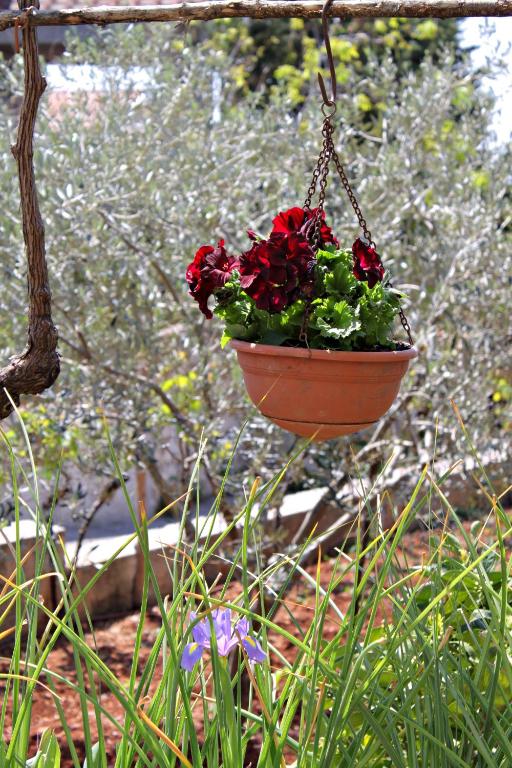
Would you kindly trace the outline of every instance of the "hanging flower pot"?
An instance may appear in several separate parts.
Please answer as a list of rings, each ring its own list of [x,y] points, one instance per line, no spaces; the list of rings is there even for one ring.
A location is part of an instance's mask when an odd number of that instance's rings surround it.
[[[359,431],[373,425],[392,405],[411,359],[417,356],[401,306],[401,296],[390,284],[379,256],[368,240],[356,239],[351,249],[341,248],[326,222],[324,212],[306,207],[290,209],[275,216],[273,230],[266,240],[250,231],[251,247],[237,257],[229,255],[222,240],[216,246],[201,246],[186,273],[190,292],[207,318],[214,316],[207,302],[213,296],[215,303],[214,313],[226,322],[221,345],[230,342],[236,351],[250,398],[263,414],[285,430],[316,440],[326,440]],[[409,344],[393,341],[393,326],[398,316],[409,334]],[[315,235],[319,244],[314,248],[310,240]]]
[[[185,274],[191,295],[209,320],[214,315],[208,303],[211,296],[215,302],[214,313],[226,323],[220,345],[224,346],[231,340],[243,372],[249,396],[262,413],[287,431],[317,440],[329,439],[361,430],[375,423],[391,407],[411,359],[416,358],[410,328],[401,306],[401,294],[392,286],[332,140],[335,108],[335,73],[330,52],[326,15],[332,0],[327,0],[323,12],[323,25],[333,87],[332,99],[328,99],[323,81],[319,74],[323,100],[323,143],[304,205],[283,211],[274,218],[272,231],[266,238],[249,229],[250,247],[238,256],[228,254],[224,241],[200,247]],[[357,217],[362,233],[349,248],[341,246],[327,223],[324,208],[327,178],[332,161]],[[409,343],[393,340],[393,327],[399,317]],[[318,189],[317,207],[311,206]]]
[[[273,346],[234,340],[230,343],[236,350],[249,396],[261,413],[285,430],[318,441],[330,439],[362,430],[370,426],[386,413],[397,396],[402,378],[406,373],[410,360],[417,356],[416,349],[410,348],[372,352],[353,352]]]

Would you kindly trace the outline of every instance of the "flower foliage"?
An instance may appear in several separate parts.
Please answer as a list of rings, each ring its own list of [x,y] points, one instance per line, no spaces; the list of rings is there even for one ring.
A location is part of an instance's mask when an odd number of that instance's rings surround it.
[[[217,653],[224,657],[241,644],[250,660],[259,663],[266,659],[266,655],[257,639],[249,633],[249,621],[245,617],[232,625],[231,609],[217,609],[212,612],[212,619],[205,618],[197,623],[197,615],[194,611],[190,613],[190,621],[193,625],[192,630],[193,641],[185,646],[181,661],[181,666],[188,671],[192,670],[201,657],[205,649],[211,650],[211,625],[213,625]]]
[[[187,281],[192,295],[207,318],[213,316],[207,301],[213,293],[217,304],[214,312],[226,322],[222,344],[232,338],[278,345],[300,346],[306,308],[308,312],[307,334],[309,347],[346,350],[392,348],[390,337],[394,320],[400,308],[399,295],[383,282],[385,271],[381,260],[374,247],[358,237],[350,251],[339,247],[339,242],[328,225],[323,211],[294,207],[278,214],[273,220],[273,228],[267,240],[248,230],[252,246],[238,257],[228,255],[222,239],[217,246],[201,246],[187,271]],[[314,243],[318,239],[319,249],[315,254]]]

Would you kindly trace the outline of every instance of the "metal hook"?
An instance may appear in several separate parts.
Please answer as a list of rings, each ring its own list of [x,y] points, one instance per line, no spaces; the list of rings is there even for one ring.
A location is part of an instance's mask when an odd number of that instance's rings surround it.
[[[331,98],[328,97],[323,77],[319,71],[318,76],[319,85],[322,95],[323,101],[325,106],[330,107],[335,106],[337,91],[336,75],[329,35],[328,24],[328,14],[334,0],[325,0],[322,11],[322,20],[323,34],[330,74],[332,94]]]

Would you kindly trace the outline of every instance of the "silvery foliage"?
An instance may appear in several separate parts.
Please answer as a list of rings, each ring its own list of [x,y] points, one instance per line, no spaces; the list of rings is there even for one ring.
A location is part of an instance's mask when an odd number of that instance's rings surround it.
[[[45,457],[44,431],[62,435],[70,461],[84,470],[108,475],[103,415],[107,416],[115,446],[127,468],[137,462],[148,468],[166,495],[183,489],[202,433],[207,437],[207,474],[216,488],[243,420],[249,418],[230,481],[234,493],[252,473],[266,476],[289,456],[297,442],[257,414],[248,402],[233,352],[219,349],[220,322],[204,320],[185,289],[184,270],[198,246],[224,237],[231,253],[247,248],[246,227],[266,233],[276,212],[303,201],[320,143],[321,116],[316,85],[301,111],[288,109],[285,98],[238,97],[230,78],[238,56],[205,41],[190,48],[182,31],[157,28],[107,31],[66,59],[103,65],[104,93],[73,95],[56,107],[55,96],[44,101],[38,126],[36,163],[63,364],[58,386],[33,403],[46,409],[38,453]],[[490,406],[495,379],[510,367],[511,255],[509,176],[510,147],[495,147],[488,137],[491,102],[447,52],[443,66],[426,63],[398,83],[393,63],[367,65],[367,79],[344,83],[336,117],[337,143],[386,266],[407,294],[407,311],[420,353],[390,414],[378,426],[354,438],[310,447],[291,473],[295,486],[342,483],[358,455],[359,472],[373,472],[395,451],[399,466],[417,469],[433,452],[449,461],[460,456],[461,433],[450,402],[454,401],[482,452],[503,444],[505,415]],[[24,343],[25,271],[14,164],[10,155],[21,70],[19,61],[1,73],[7,86],[0,112],[0,192],[1,198],[0,261],[3,278],[0,318],[4,360]],[[341,240],[349,245],[358,234],[357,223],[341,185],[332,174],[327,193],[328,219]],[[357,107],[357,94],[375,87],[388,94],[374,130]],[[130,84],[119,72],[144,67],[152,85]],[[164,397],[170,397],[181,419],[170,413]]]

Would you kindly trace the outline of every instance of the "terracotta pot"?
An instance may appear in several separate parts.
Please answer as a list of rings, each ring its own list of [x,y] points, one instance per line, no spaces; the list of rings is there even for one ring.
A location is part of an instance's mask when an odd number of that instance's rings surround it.
[[[372,425],[388,411],[396,396],[411,359],[418,356],[415,348],[398,351],[366,352],[341,352],[326,350],[313,350],[265,345],[234,340],[230,343],[236,350],[249,396],[261,413],[286,430],[317,441],[329,439],[359,431]]]

